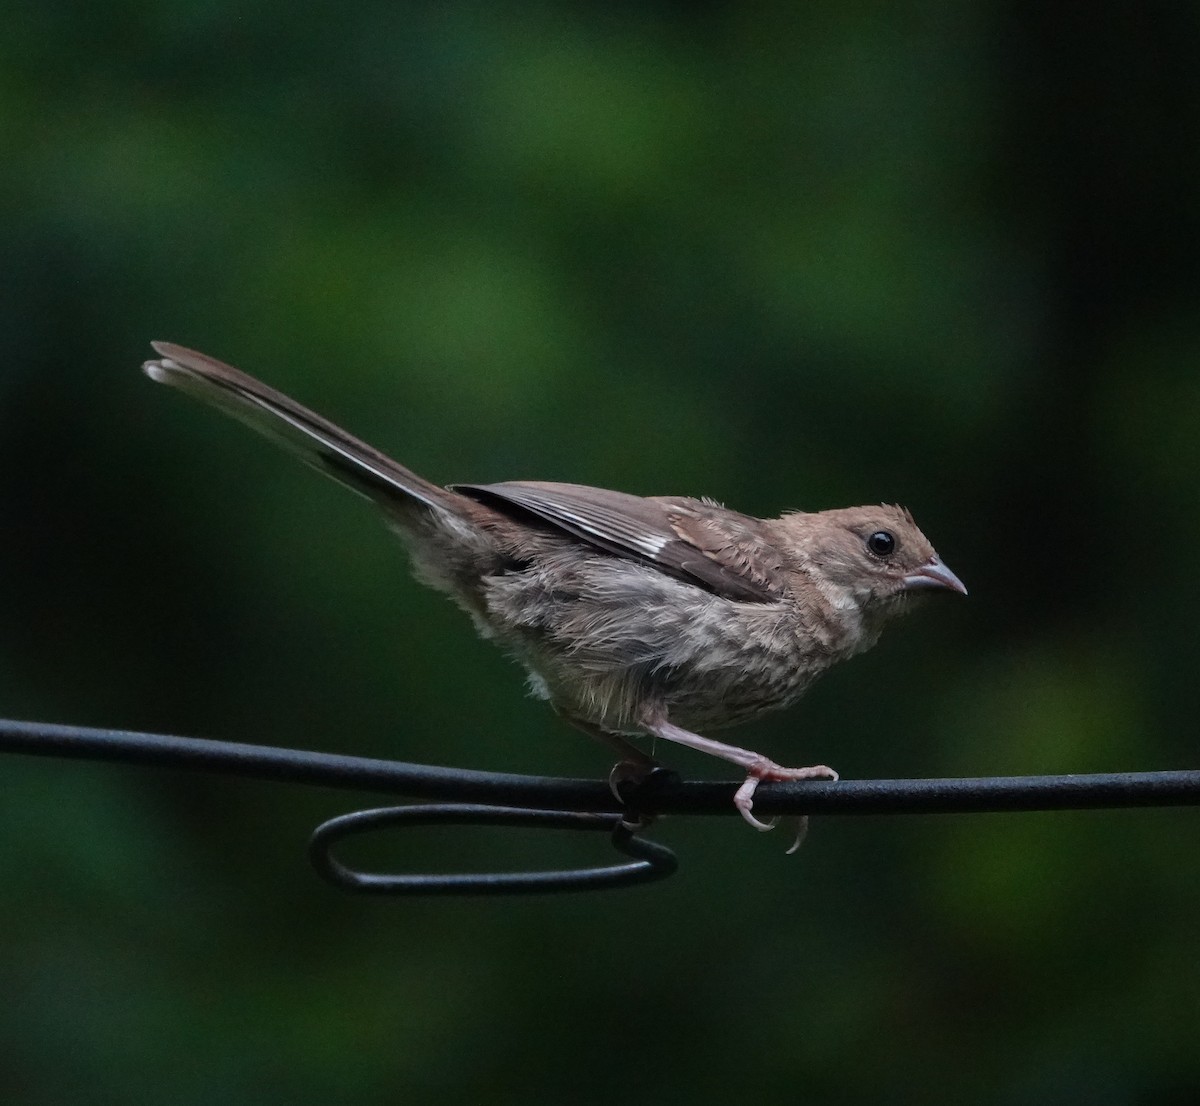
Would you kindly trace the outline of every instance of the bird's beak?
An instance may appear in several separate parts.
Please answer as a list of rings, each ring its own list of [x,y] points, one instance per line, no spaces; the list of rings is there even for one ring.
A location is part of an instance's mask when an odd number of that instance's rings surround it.
[[[966,595],[968,590],[958,577],[935,556],[911,574],[902,578],[905,590],[944,588]]]

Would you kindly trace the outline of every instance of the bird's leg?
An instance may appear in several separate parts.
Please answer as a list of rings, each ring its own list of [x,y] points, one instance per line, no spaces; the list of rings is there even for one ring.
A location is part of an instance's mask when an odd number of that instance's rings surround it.
[[[637,783],[647,778],[659,765],[657,760],[621,736],[607,731],[595,724],[568,714],[555,707],[557,715],[575,728],[602,742],[618,752],[622,758],[611,770],[608,779],[610,790],[619,803],[625,804],[618,787],[623,783],[631,782]]]
[[[753,751],[715,741],[681,728],[663,719],[647,719],[643,724],[648,732],[656,736],[726,760],[746,770],[748,776],[735,794],[734,803],[742,817],[753,827],[761,831],[772,829],[776,821],[764,822],[752,815],[753,797],[760,781],[788,781],[812,779],[838,780],[838,773],[825,765],[816,765],[799,768],[786,768]],[[805,827],[801,826],[792,852],[799,845]]]

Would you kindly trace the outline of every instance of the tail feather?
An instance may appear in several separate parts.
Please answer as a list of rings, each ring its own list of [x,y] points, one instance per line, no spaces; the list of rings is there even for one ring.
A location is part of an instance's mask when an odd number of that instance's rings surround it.
[[[452,509],[457,495],[427,481],[334,424],[245,373],[204,354],[168,342],[152,342],[152,346],[162,359],[144,362],[143,369],[152,380],[170,385],[212,404],[299,456],[303,460],[356,492],[383,504],[411,498],[431,508]]]

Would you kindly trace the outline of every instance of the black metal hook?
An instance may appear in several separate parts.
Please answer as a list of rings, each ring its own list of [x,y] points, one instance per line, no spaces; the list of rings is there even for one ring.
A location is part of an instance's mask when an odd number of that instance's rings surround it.
[[[615,814],[450,803],[400,806],[362,810],[336,817],[319,825],[310,838],[308,856],[319,874],[338,887],[357,892],[398,895],[458,895],[536,893],[607,889],[664,879],[677,869],[677,859],[669,848],[636,836],[637,827]],[[433,825],[530,826],[543,829],[610,831],[612,846],[634,860],[629,863],[578,869],[492,873],[387,874],[363,872],[347,867],[332,854],[333,845],[345,838],[396,826]]]

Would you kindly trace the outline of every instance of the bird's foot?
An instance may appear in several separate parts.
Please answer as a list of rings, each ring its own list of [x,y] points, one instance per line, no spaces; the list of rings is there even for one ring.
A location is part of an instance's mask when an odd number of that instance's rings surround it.
[[[789,781],[815,779],[838,780],[838,773],[824,764],[798,768],[784,767],[753,751],[719,742],[674,725],[665,718],[651,713],[642,719],[642,725],[647,732],[663,739],[716,756],[745,770],[748,775],[734,796],[735,806],[746,822],[757,830],[765,831],[773,829],[778,819],[763,822],[752,814],[753,798],[760,781]],[[807,830],[807,818],[802,817],[797,820],[796,840],[788,851],[793,852],[799,847]]]
[[[630,829],[644,829],[654,821],[655,815],[642,812],[640,808],[644,805],[654,807],[653,798],[667,789],[678,787],[681,781],[677,773],[650,760],[640,761],[622,761],[614,766],[608,778],[610,791],[625,810],[624,821]]]
[[[760,820],[752,813],[753,797],[761,781],[778,782],[815,779],[835,781],[839,779],[838,772],[824,765],[816,765],[799,768],[789,768],[779,765],[765,757],[760,757],[749,766],[747,778],[735,793],[734,804],[745,821],[754,828],[764,832],[773,829],[779,820],[776,816],[767,821]],[[800,846],[807,832],[808,816],[801,816],[797,821],[797,830],[794,843],[788,850],[789,854],[795,852]]]
[[[609,774],[608,779],[609,790],[617,801],[623,805],[626,801],[621,791],[640,787],[651,775],[658,766],[652,762],[622,760],[614,765]]]

